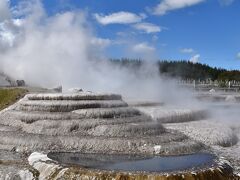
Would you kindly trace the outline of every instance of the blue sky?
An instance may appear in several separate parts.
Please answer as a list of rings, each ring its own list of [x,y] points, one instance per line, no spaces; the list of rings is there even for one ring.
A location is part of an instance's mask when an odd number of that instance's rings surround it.
[[[144,0],[131,0],[127,1],[119,0],[59,0],[43,0],[44,6],[50,16],[63,11],[82,10],[87,11],[87,18],[95,34],[99,37],[108,41],[110,45],[108,45],[105,51],[107,57],[112,58],[131,57],[135,58],[156,59],[179,60],[181,59],[204,63],[214,66],[230,69],[240,69],[240,0]],[[15,5],[17,1],[11,0],[11,6]],[[133,48],[134,52],[129,49]]]

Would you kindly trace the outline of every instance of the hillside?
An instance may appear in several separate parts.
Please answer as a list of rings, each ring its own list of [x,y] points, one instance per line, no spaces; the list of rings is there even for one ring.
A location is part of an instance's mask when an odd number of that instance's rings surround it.
[[[214,67],[210,67],[209,65],[198,63],[194,63],[187,61],[167,61],[163,60],[165,61],[158,61],[157,63],[159,70],[160,74],[172,77],[179,78],[186,80],[186,79],[199,80],[207,80],[207,79],[223,81],[231,81],[233,80],[240,81],[240,71],[238,70],[231,70],[231,71],[224,69]],[[131,68],[135,70],[142,66],[143,65],[143,61],[138,59],[112,59],[110,60],[113,64],[126,67]]]

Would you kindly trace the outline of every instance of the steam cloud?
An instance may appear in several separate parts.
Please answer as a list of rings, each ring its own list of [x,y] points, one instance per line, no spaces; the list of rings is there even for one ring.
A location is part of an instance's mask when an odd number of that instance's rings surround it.
[[[103,51],[106,46],[110,44],[110,40],[102,39],[94,35],[90,26],[87,22],[86,12],[82,11],[73,11],[56,14],[52,16],[48,16],[43,7],[41,1],[37,0],[33,2],[20,1],[19,6],[10,10],[9,5],[7,0],[2,0],[0,4],[1,13],[0,26],[0,70],[17,79],[24,79],[28,84],[49,87],[53,87],[61,84],[65,89],[73,87],[77,87],[98,92],[108,92],[119,93],[132,98],[162,100],[171,100],[175,102],[179,99],[179,94],[175,93],[175,87],[172,82],[166,83],[160,78],[156,67],[150,64],[143,66],[141,70],[137,73],[133,73],[129,69],[112,66],[104,57]]]

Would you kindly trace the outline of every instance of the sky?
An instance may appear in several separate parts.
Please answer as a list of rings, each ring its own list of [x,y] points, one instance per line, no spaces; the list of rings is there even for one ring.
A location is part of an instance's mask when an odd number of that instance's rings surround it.
[[[144,59],[148,61],[160,60],[188,60],[194,62],[204,63],[212,66],[230,69],[240,69],[240,0],[145,0],[131,0],[127,1],[119,0],[58,0],[43,0],[42,2],[48,16],[53,16],[67,11],[84,12],[89,26],[92,32],[98,37],[95,41],[104,48],[104,56],[108,58],[137,58]],[[20,0],[10,0],[10,8],[14,9]],[[0,21],[4,18],[3,7],[1,11],[1,2],[6,0],[0,0]],[[25,15],[15,15],[18,19]]]

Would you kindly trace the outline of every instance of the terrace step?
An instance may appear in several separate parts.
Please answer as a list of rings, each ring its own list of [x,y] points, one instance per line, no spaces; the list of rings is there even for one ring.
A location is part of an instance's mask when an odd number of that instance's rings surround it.
[[[50,94],[30,94],[25,97],[29,100],[52,100],[50,101],[57,100],[73,100],[77,101],[84,100],[122,100],[122,99],[121,95],[113,94],[101,94],[82,92],[83,93],[71,94]]]
[[[97,108],[106,108],[121,107],[125,107],[129,106],[124,102],[120,100],[90,100],[92,101],[84,100],[79,101],[65,100],[48,101],[40,100],[37,101],[31,100],[27,101],[22,101],[20,102],[18,107],[15,108],[15,110],[30,111],[38,111],[57,112],[69,112],[80,109]]]

